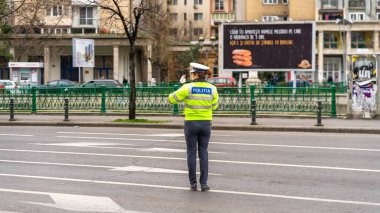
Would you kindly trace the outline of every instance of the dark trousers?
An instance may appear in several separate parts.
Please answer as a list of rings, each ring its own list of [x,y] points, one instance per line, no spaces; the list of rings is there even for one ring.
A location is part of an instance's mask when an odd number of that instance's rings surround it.
[[[188,171],[190,184],[197,183],[196,174],[196,162],[197,146],[198,148],[199,159],[200,169],[200,181],[199,181],[201,185],[207,185],[208,173],[208,146],[211,133],[211,121],[185,121],[184,131],[187,147],[187,157]]]

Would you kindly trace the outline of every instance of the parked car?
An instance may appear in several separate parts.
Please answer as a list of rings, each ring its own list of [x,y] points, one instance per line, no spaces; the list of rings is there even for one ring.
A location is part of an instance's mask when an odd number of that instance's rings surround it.
[[[101,85],[105,85],[108,89],[108,87],[114,87],[121,88],[124,86],[121,83],[116,80],[108,79],[94,79],[96,80],[92,80],[85,82],[84,83],[80,85],[80,87],[91,88],[97,88],[103,86]]]
[[[5,91],[7,93],[11,93],[13,94],[18,92],[18,85],[15,81],[7,80],[0,80],[0,89],[4,89],[5,90],[0,90],[0,91],[4,91],[2,93]]]
[[[208,79],[208,82],[216,86],[217,87],[236,87],[237,84],[236,83],[235,79],[232,77],[216,77]]]
[[[64,79],[60,79],[62,80],[55,80],[47,82],[45,85],[40,85],[36,87],[45,89],[44,88],[48,89],[59,88],[76,87],[78,86],[78,82],[77,84],[76,82]]]

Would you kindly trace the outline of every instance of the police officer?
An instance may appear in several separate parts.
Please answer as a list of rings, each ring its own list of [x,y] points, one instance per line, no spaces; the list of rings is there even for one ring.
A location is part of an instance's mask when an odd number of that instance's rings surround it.
[[[190,71],[191,75],[192,83],[184,84],[180,89],[169,95],[169,102],[172,104],[176,104],[184,100],[185,107],[184,111],[185,117],[185,121],[184,130],[187,148],[187,156],[188,172],[190,184],[190,189],[197,192],[196,163],[197,145],[200,165],[200,177],[201,191],[207,191],[211,188],[207,185],[208,175],[208,145],[211,133],[212,111],[218,107],[218,95],[216,87],[206,81],[206,77],[209,67],[196,63],[190,63],[193,69]]]

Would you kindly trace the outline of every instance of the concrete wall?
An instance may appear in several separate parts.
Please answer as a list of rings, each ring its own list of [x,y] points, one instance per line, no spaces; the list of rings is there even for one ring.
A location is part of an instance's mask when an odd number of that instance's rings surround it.
[[[260,22],[261,21],[263,16],[287,16],[288,14],[288,6],[289,5],[280,3],[278,4],[263,4],[263,0],[250,0],[246,2],[246,20],[250,20],[254,21],[256,20]]]
[[[316,0],[300,0],[296,1],[292,0],[294,1],[289,1],[289,18],[291,18],[293,22],[294,21],[300,21],[311,20],[315,20],[317,8],[316,10]]]

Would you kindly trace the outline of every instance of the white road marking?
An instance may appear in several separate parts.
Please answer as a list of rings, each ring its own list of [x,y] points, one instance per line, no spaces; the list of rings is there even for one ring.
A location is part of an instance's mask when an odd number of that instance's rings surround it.
[[[111,199],[108,197],[93,196],[81,195],[68,194],[33,191],[19,190],[8,189],[0,188],[0,192],[6,192],[27,194],[31,194],[46,195],[51,197],[54,203],[29,202],[23,201],[26,203],[50,207],[72,211],[79,212],[83,211],[88,212],[111,212],[109,213],[118,212],[125,212],[125,210]]]
[[[120,171],[125,171],[144,172],[161,173],[165,173],[182,174],[187,174],[187,171],[173,170],[169,169],[165,169],[149,167],[132,166],[129,166],[125,167],[119,167],[111,170]]]
[[[146,149],[142,149],[137,151],[148,152],[165,152],[180,153],[184,153],[187,151],[184,149],[175,149],[159,148],[150,148]],[[210,154],[225,154],[225,152],[215,152],[209,151]]]
[[[355,205],[376,206],[380,206],[380,203],[359,201],[346,200],[332,199],[319,198],[313,197],[289,196],[288,195],[272,194],[260,193],[248,192],[232,191],[212,189],[209,193],[214,193],[229,194],[250,196],[261,197],[267,197],[285,199],[294,200],[309,201],[331,203],[350,204]],[[143,187],[164,189],[177,190],[190,190],[186,187],[181,187],[160,185],[146,184],[124,182],[104,181],[83,179],[65,178],[42,176],[21,175],[13,174],[4,174],[3,172],[0,176],[7,177],[23,178],[34,179],[46,180],[65,181],[87,183],[96,184],[105,184],[127,186]]]
[[[353,168],[341,167],[335,167],[317,166],[309,165],[287,164],[269,163],[257,162],[237,161],[215,160],[209,160],[209,162],[219,163],[236,164],[250,165],[273,166],[285,167],[304,168],[316,169],[335,170],[346,171],[367,172],[380,173],[380,170],[370,169]],[[19,152],[41,153],[60,154],[78,155],[99,156],[116,157],[139,158],[153,159],[172,160],[179,160],[184,161],[187,159],[185,158],[166,157],[156,156],[130,155],[110,154],[89,153],[77,152],[65,152],[53,151],[31,150],[26,150],[6,149],[0,149],[0,151]]]
[[[64,142],[66,143],[31,143],[37,145],[55,146],[62,146],[79,147],[85,147],[102,146],[107,146],[118,145],[131,146],[135,146],[137,145],[125,144],[117,143],[113,143],[95,142],[76,142],[68,143]]]
[[[94,165],[78,164],[60,163],[42,162],[28,161],[24,161],[8,160],[4,160],[0,159],[0,162],[14,163],[31,164],[49,165],[65,166],[80,167],[84,167],[97,168],[114,169],[119,167],[110,166]]]
[[[313,149],[317,149],[336,150],[357,151],[379,152],[380,152],[380,149],[370,149],[356,148],[334,147],[329,147],[307,146],[288,145],[270,144],[257,144],[245,143],[223,142],[210,142],[210,144],[229,145],[238,146],[252,146],[273,147],[292,148]],[[173,140],[151,139],[144,139],[122,138],[114,138],[92,137],[86,137],[64,136],[58,136],[56,137],[63,138],[67,138],[84,139],[105,140],[115,140],[136,141],[148,141],[153,142],[151,141],[160,142],[182,143],[186,142],[182,140]]]
[[[100,168],[109,169],[115,171],[129,171],[142,172],[163,173],[185,174],[187,174],[187,171],[175,170],[159,168],[149,167],[130,166],[124,167],[109,166],[97,165],[75,164],[61,163],[41,162],[26,161],[6,160],[1,160],[0,158],[0,162],[12,163],[29,164],[49,165],[60,166],[84,167],[95,168]],[[209,175],[213,175],[218,176],[221,174],[212,173],[209,173]]]
[[[0,136],[8,136],[23,137],[34,137],[34,135],[29,135],[15,134],[0,134]]]
[[[138,136],[157,137],[184,137],[184,133],[171,133],[153,134],[129,134],[111,133],[102,133],[84,132],[55,132],[58,134],[70,134],[89,135],[106,135],[131,136]],[[230,135],[213,133],[212,136],[222,136],[226,137],[233,136],[235,135]]]

